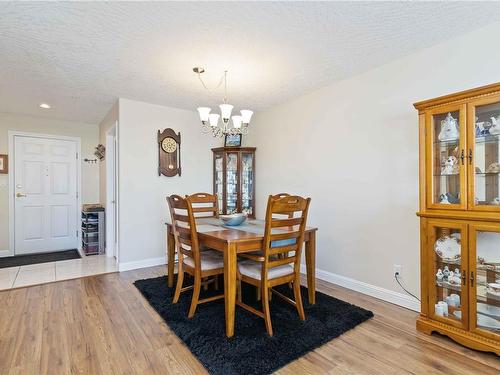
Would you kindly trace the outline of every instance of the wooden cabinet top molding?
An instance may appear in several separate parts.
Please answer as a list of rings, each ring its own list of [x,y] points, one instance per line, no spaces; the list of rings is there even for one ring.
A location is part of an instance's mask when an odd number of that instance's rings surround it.
[[[480,87],[447,95],[435,98],[414,103],[414,107],[420,112],[424,112],[428,109],[450,104],[464,102],[471,99],[476,98],[498,94],[500,93],[500,83],[496,83],[494,84],[488,85]]]

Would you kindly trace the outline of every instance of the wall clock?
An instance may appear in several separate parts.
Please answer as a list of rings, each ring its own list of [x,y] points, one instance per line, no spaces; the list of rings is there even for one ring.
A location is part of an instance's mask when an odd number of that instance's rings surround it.
[[[180,151],[181,137],[180,132],[176,134],[173,129],[168,128],[161,132],[158,129],[158,163],[159,161],[158,170],[159,176],[163,174],[164,176],[171,177],[177,175],[181,176],[181,164]]]

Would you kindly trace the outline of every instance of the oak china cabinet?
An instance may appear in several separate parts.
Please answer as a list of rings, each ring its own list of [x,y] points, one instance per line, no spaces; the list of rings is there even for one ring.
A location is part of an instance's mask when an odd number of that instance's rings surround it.
[[[468,347],[500,354],[500,83],[420,102],[414,105],[419,112],[420,164],[420,201],[419,212],[421,231],[421,313],[417,321],[417,329],[426,333],[439,332]]]
[[[250,147],[221,147],[212,149],[213,155],[213,192],[218,195],[219,202],[218,202],[220,214],[230,214],[240,212],[246,213],[248,217],[255,218],[255,152],[256,148]]]

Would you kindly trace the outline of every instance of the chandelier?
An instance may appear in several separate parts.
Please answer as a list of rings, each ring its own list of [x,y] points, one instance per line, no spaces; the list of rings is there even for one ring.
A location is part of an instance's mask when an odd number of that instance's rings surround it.
[[[224,83],[224,94],[223,103],[219,105],[220,113],[211,113],[211,108],[207,107],[201,107],[197,108],[202,125],[202,132],[206,134],[211,132],[214,137],[222,137],[229,135],[248,134],[248,127],[254,111],[248,110],[241,110],[239,115],[235,115],[231,116],[234,107],[227,100],[227,69],[217,87]],[[199,66],[192,69],[197,75],[204,88],[208,90],[200,75],[205,71]]]

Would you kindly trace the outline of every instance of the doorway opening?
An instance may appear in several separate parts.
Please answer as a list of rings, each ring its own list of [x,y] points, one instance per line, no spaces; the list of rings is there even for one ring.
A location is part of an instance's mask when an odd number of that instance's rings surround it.
[[[106,157],[105,161],[106,167],[106,250],[107,257],[115,257],[118,262],[119,256],[118,231],[118,154],[118,122],[117,122],[106,132]]]

